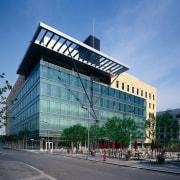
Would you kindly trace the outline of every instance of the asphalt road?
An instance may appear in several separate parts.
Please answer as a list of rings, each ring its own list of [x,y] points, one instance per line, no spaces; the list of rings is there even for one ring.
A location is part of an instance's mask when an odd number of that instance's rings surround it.
[[[5,149],[0,149],[0,152],[3,152],[3,155],[0,155],[0,180],[27,179],[33,179],[30,177],[35,177],[34,179],[43,179],[72,180],[113,180],[111,179],[136,180],[179,180],[180,176],[172,174],[151,171],[149,170],[145,170],[126,167],[123,167],[116,165],[107,164],[99,162],[95,162],[86,160],[67,157],[45,153],[35,153],[20,151]],[[45,173],[43,176],[42,172]],[[13,163],[15,164],[13,167]]]

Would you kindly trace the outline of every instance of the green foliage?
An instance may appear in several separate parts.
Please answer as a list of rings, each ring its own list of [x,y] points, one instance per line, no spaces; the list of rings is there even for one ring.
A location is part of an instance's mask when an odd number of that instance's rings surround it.
[[[128,118],[124,115],[122,119],[118,118],[119,117],[114,117],[108,120],[105,125],[105,134],[110,140],[115,142],[115,141],[119,142],[122,141],[124,145],[125,146],[129,145],[130,141],[130,135],[131,133],[131,138],[135,140],[135,139],[139,137],[138,133],[137,132],[137,126],[134,120],[129,118]]]
[[[8,91],[9,91],[13,88],[12,87],[6,79],[4,83],[5,85],[2,87],[0,87],[0,128],[2,128],[2,126],[6,125],[6,122],[7,118],[10,118],[7,112],[7,108],[6,99],[7,99],[4,94]],[[3,79],[5,78],[5,73],[1,73],[3,74],[0,74],[0,78]],[[17,100],[15,99],[10,103],[15,103],[13,102]],[[3,84],[2,82],[1,84]]]
[[[124,115],[122,119],[118,118],[119,117],[114,117],[110,119],[101,127],[97,124],[92,125],[90,128],[90,143],[94,143],[94,140],[97,139],[108,139],[111,141],[115,142],[115,141],[119,142],[122,141],[124,145],[125,146],[129,145],[130,139],[130,133],[131,135],[131,139],[134,140],[138,140],[136,139],[142,136],[137,130],[137,126],[134,120],[130,118],[128,118]],[[86,138],[86,141],[88,136],[87,128],[82,126],[80,123],[69,128],[64,129],[63,133],[62,134],[63,138],[67,140],[69,143],[70,146],[70,142],[84,142]]]
[[[5,135],[6,136],[2,136],[0,140],[3,142],[8,141],[19,140],[27,138],[29,138],[29,137],[31,133],[32,132],[26,129],[24,130],[19,131],[19,133],[18,134],[14,134],[9,136]]]
[[[0,142],[3,142],[4,143],[8,138],[9,137],[5,135],[1,135],[3,136],[0,136]]]
[[[102,138],[101,129],[99,125],[97,124],[95,124],[91,126],[90,129],[90,141],[91,143],[94,142],[94,139],[98,139]]]
[[[84,142],[86,137],[87,137],[87,128],[82,126],[79,122],[78,124],[75,125],[70,127],[63,130],[62,137],[69,142],[69,146],[70,146],[70,142]]]
[[[19,131],[17,138],[18,136],[18,139],[23,139],[28,138],[31,133],[31,131],[26,129],[24,130]]]

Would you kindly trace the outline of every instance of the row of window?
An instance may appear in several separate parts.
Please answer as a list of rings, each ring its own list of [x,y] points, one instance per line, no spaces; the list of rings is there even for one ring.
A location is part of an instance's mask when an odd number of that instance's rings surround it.
[[[17,105],[17,109],[14,110],[12,114],[11,112],[11,116],[16,117],[15,119],[11,119],[10,122],[11,120],[11,126],[13,126],[17,124],[21,123],[25,121],[29,118],[30,118],[34,115],[39,112],[39,103],[38,101],[34,103],[29,106],[26,106],[22,107],[22,108],[19,112],[19,105]]]
[[[81,103],[87,104],[88,102],[88,100],[86,94],[78,91],[73,90],[73,88],[69,89],[68,89],[61,87],[55,86],[51,84],[47,84],[42,82],[40,86],[40,93],[43,95],[64,99]],[[98,103],[94,104],[97,106],[119,110],[123,110],[119,105],[119,100],[114,99],[114,102],[113,99],[106,96],[106,98],[102,98],[96,102]],[[122,92],[121,91],[120,98],[118,95],[118,98],[122,99],[124,103],[124,101],[125,101],[133,103],[137,105],[145,106],[145,100],[136,96],[131,95],[129,94],[125,94]],[[93,98],[93,102],[95,102],[98,97],[94,95]],[[119,91],[118,94],[119,95]]]
[[[145,93],[142,89],[141,91],[140,88],[137,88],[135,93],[135,88],[133,87],[132,86],[131,93],[139,95],[143,97],[144,96],[146,98],[152,99],[151,98],[154,100],[155,100],[155,95],[153,94],[152,96],[152,94],[145,91]],[[130,87],[128,84],[126,88],[127,92],[130,92]],[[116,88],[119,88],[119,81],[116,81]],[[122,90],[125,90],[125,83],[122,83]]]
[[[150,103],[149,104],[149,109],[153,108],[152,109],[154,110],[155,109],[155,105]]]
[[[81,83],[79,79],[75,73],[73,75],[72,71],[68,70],[65,71],[65,69],[61,68],[61,71],[60,71],[56,69],[58,67],[54,66],[53,65],[50,69],[47,65],[50,63],[43,62],[43,65],[41,62],[41,77],[47,78],[53,80],[53,84],[57,83],[56,84],[56,86],[53,91],[55,92],[56,90],[56,95],[57,97],[59,92],[60,93],[59,87],[56,87],[58,86],[64,86],[65,88],[69,88],[69,86],[68,85],[79,88],[81,89],[82,87]],[[127,101],[143,105],[145,105],[145,100],[143,99],[138,99],[139,97],[111,88],[109,88],[105,91],[104,95],[111,96],[120,99],[127,100]],[[106,88],[104,85],[93,82],[93,93],[99,93],[99,94],[103,93]],[[86,78],[84,75],[80,75],[82,76],[82,81],[86,90],[89,92],[91,88],[90,85],[90,79]],[[49,95],[52,90],[52,88],[50,91],[50,85],[43,85],[49,87],[43,87],[41,88],[45,90],[43,91],[48,91]],[[70,89],[69,92],[67,93],[67,97],[70,93]],[[44,80],[44,82],[48,84],[48,82],[45,82]]]
[[[13,134],[19,134],[17,133],[21,130],[27,129],[31,131],[33,131],[38,130],[39,126],[39,118],[36,118],[27,122],[22,121],[20,124],[15,124],[10,126],[10,133]]]
[[[16,101],[15,102],[12,106],[11,104],[10,110],[10,113],[16,115],[17,117],[17,113],[18,115],[20,111],[24,110],[24,108],[27,108],[30,103],[31,105],[31,101],[32,103],[33,101],[39,94],[39,85],[35,86],[31,91],[31,88],[28,94],[26,94],[26,96],[19,98],[21,97],[17,96],[18,100]]]
[[[41,80],[41,91],[42,94],[46,95],[60,98],[62,95],[64,99],[72,100],[70,99],[78,97],[79,99],[83,99],[87,104],[87,99],[84,95],[86,93],[82,93],[82,88],[79,78],[72,74],[65,72],[62,71],[63,70],[62,68],[60,72],[55,69],[51,69],[46,66],[42,66],[41,68],[42,72],[40,73],[41,77],[45,77]],[[104,95],[105,95],[120,99],[137,104],[139,104],[143,106],[145,106],[146,102],[146,100],[137,96],[132,95],[112,88],[108,88],[105,92]],[[103,93],[106,88],[104,85],[93,82],[93,92],[94,96],[98,96],[102,93]],[[82,79],[84,86],[88,93],[90,93],[90,81],[86,79]],[[49,81],[47,80],[50,79],[54,81]],[[72,89],[76,90],[73,93]],[[77,92],[77,90],[81,91],[81,92]],[[81,95],[79,97],[78,93],[79,94]],[[43,79],[45,78],[49,78],[47,79]]]
[[[30,89],[31,91],[31,89],[35,84],[39,78],[39,66],[36,66],[33,71],[30,75],[26,80],[24,84],[22,86],[18,92],[16,96],[18,96],[18,99],[21,99],[24,95],[25,97]]]
[[[180,118],[180,114],[175,114],[177,115],[170,115],[170,119],[176,118]]]
[[[85,110],[80,106],[76,106],[69,104],[64,104],[51,101],[45,100],[41,100],[40,103],[40,111],[42,112],[46,112],[55,114],[59,114],[72,116],[83,117],[87,118],[87,114],[86,110]],[[112,107],[109,109],[120,111],[123,113],[124,112],[128,112],[133,109],[133,114],[143,116],[145,116],[145,110],[137,107],[129,106],[125,104],[117,103],[118,104],[114,104],[114,108]],[[96,114],[97,118],[103,120],[101,113],[101,111],[96,110]],[[110,117],[103,119],[106,120]],[[106,106],[105,108],[107,108]]]

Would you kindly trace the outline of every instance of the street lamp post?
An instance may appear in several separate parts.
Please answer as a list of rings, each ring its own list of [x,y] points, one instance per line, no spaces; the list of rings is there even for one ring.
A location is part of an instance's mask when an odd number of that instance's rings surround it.
[[[130,130],[130,151],[131,149],[131,128]],[[132,119],[132,112],[133,114],[134,110],[129,110],[129,111],[131,114],[131,121]]]
[[[48,147],[49,145],[49,123],[46,121],[41,121],[48,124]]]
[[[82,108],[87,110],[88,112],[88,160],[89,158],[89,115],[90,111],[89,113],[89,108],[82,106]]]

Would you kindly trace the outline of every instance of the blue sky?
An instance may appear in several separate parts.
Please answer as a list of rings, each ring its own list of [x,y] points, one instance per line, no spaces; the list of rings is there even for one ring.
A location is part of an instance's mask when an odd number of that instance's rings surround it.
[[[101,40],[101,51],[110,56],[130,66],[128,73],[136,77],[140,80],[157,88],[157,111],[176,108],[180,108],[180,21],[180,0],[91,0],[4,0],[0,0],[0,21],[1,25],[0,32],[0,37],[1,41],[0,46],[0,73],[5,72],[8,80],[13,86],[18,76],[16,73],[17,69],[20,64],[39,23],[42,22],[59,30],[64,33],[69,35],[81,41],[83,41],[88,35],[93,33],[93,18],[94,20],[94,35]]]

